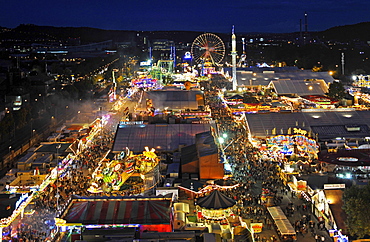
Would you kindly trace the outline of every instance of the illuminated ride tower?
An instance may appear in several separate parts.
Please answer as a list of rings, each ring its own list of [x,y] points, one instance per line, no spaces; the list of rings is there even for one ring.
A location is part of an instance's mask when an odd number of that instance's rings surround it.
[[[245,38],[242,38],[242,44],[243,50],[242,54],[240,58],[237,66],[240,67],[242,67],[245,63],[246,65],[246,58],[245,43]]]
[[[232,80],[233,90],[235,91],[237,88],[236,69],[236,58],[237,54],[236,47],[236,36],[234,32],[234,27],[233,25],[232,32],[232,48],[231,52],[232,60]]]

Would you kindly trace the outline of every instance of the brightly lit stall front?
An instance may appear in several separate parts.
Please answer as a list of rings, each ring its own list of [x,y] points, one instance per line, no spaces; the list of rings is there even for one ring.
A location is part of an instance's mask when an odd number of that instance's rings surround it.
[[[342,199],[345,187],[345,184],[324,184],[324,190],[321,190],[315,194],[312,198],[314,206],[313,213],[318,219],[319,222],[324,222],[325,228],[332,229],[337,231],[341,231],[341,234],[348,234],[348,228],[345,222],[348,215],[343,211],[343,205],[344,203]],[[335,237],[332,234],[331,237]],[[341,241],[339,240],[333,240],[336,241]]]
[[[190,111],[182,111],[180,114],[182,117],[186,119],[187,118],[198,118],[207,119],[211,119],[211,112],[209,111],[192,111],[188,110]]]
[[[296,176],[292,174],[291,179],[287,184],[291,191],[292,192],[293,192],[300,198],[302,198],[309,202],[311,202],[311,196],[313,195],[314,191],[307,185],[307,181],[303,180],[298,180]]]
[[[335,108],[335,104],[336,106],[339,102],[338,100],[326,96],[316,95],[307,95],[305,96],[300,96],[304,99],[313,104],[318,108],[328,109]]]
[[[48,174],[46,174],[40,175],[38,169],[33,170],[35,171],[25,172],[20,172],[15,180],[13,181],[8,185],[6,187],[8,193],[21,193],[21,194],[30,192],[34,191],[38,191],[41,185],[44,181]]]
[[[243,103],[243,96],[242,96],[238,94],[237,94],[235,95],[234,95],[230,97],[225,97],[225,102],[229,105],[235,105]]]
[[[131,81],[131,85],[138,88],[153,88],[157,86],[157,79],[147,78],[141,78],[139,79],[134,79]]]
[[[258,106],[259,108],[259,104],[257,103],[238,103],[234,104],[229,104],[229,107],[234,115],[240,114],[243,113],[256,113],[259,111]]]
[[[236,203],[233,199],[228,197],[218,190],[214,190],[207,196],[199,198],[196,204],[199,212],[201,213],[198,213],[198,217],[210,220],[223,220],[230,216],[234,215],[233,214],[232,210]]]

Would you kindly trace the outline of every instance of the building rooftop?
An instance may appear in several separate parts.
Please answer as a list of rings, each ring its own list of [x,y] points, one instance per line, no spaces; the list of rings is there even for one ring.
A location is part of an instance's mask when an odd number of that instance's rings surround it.
[[[209,131],[201,133],[197,134],[196,135],[196,144],[198,152],[199,157],[202,157],[218,153],[218,148],[213,137],[211,132]]]
[[[81,223],[82,225],[99,224],[170,224],[171,204],[171,197],[166,198],[164,197],[117,197],[113,198],[109,197],[100,197],[82,198],[76,197],[69,203],[67,210],[59,217],[69,223]]]
[[[139,109],[146,109],[146,100],[148,99],[152,100],[153,107],[158,110],[166,110],[164,109],[173,110],[178,110],[182,109],[183,110],[188,109],[197,110],[200,106],[204,106],[204,95],[202,91],[196,90],[187,90],[176,89],[172,90],[163,90],[149,91],[144,93],[143,96],[142,101],[139,105]]]
[[[275,89],[275,91],[278,95],[282,95],[295,94],[299,96],[308,95],[326,95],[324,94],[328,92],[328,86],[325,82],[324,80],[314,80],[310,81],[302,80],[275,80],[271,81]]]
[[[243,85],[248,86],[258,86],[260,85],[265,86],[269,85],[271,81],[284,80],[304,80],[311,79],[322,80],[328,83],[332,83],[335,79],[327,72],[314,72],[306,70],[301,70],[294,68],[284,68],[286,69],[280,68],[262,68],[260,69],[253,69],[237,70],[237,80],[239,86]]]
[[[197,205],[198,205],[203,208],[210,209],[216,209],[214,210],[221,209],[226,209],[234,206],[237,203],[233,199],[228,197],[222,193],[218,190],[213,190],[210,195],[203,197],[199,198],[197,201]]]
[[[314,134],[318,134],[318,139],[333,139],[337,137],[370,137],[369,125],[370,121],[370,111],[353,111],[355,110],[348,111],[340,110],[342,111],[328,110],[313,110],[309,112],[277,113],[251,114],[246,114],[246,118],[253,137],[254,136],[264,138],[271,135],[274,128],[276,128],[276,134],[287,134],[289,128],[293,129],[294,127],[309,131],[310,129]],[[356,126],[358,130],[348,129],[349,126]],[[293,130],[291,130],[291,131],[293,135]]]
[[[71,143],[42,143],[35,151],[35,152],[40,153],[55,153],[55,155],[58,151],[60,155],[64,153],[67,152],[71,145]],[[60,145],[60,147],[58,150],[58,145]]]
[[[207,124],[150,124],[128,125],[118,127],[115,138],[112,151],[115,152],[119,152],[123,150],[127,147],[134,152],[142,152],[147,145],[150,148],[154,148],[158,151],[173,151],[177,149],[182,145],[186,146],[195,144],[195,135],[210,130],[211,124],[205,123]]]

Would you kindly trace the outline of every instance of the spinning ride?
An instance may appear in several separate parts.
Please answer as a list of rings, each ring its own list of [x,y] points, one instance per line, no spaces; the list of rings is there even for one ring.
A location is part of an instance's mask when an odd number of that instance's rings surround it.
[[[141,189],[135,192],[141,193],[144,188],[144,190],[158,181],[155,179],[151,178],[151,181],[144,181],[149,178],[147,178],[147,174],[153,175],[153,172],[158,170],[159,159],[155,153],[155,149],[150,149],[146,147],[142,154],[133,155],[129,149],[127,148],[119,154],[117,154],[113,160],[105,160],[100,163],[98,168],[95,171],[92,176],[92,181],[91,186],[87,189],[91,193],[98,193],[107,192],[120,191],[124,183],[132,176],[136,176],[142,179],[144,184],[141,187]]]

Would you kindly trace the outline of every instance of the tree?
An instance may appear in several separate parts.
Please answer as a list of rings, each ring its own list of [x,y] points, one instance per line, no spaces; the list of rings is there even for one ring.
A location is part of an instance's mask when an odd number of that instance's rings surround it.
[[[366,71],[362,69],[357,69],[355,70],[350,74],[355,75],[366,75]]]
[[[342,82],[338,81],[334,81],[334,82],[330,84],[329,89],[327,94],[328,96],[336,99],[339,100],[343,99],[345,97],[346,93],[344,88]]]
[[[30,116],[30,112],[31,108],[29,104],[27,104],[19,110],[14,112],[14,121],[17,128],[19,128],[23,127],[27,124],[29,116]]]
[[[343,200],[344,204],[343,209],[347,215],[346,225],[351,236],[356,236],[354,237],[362,238],[366,236],[366,235],[370,235],[370,225],[369,221],[370,215],[370,210],[368,209],[370,205],[370,186],[369,184],[363,187],[357,186],[353,186],[345,190],[343,196]]]
[[[6,113],[6,114],[2,120],[0,122],[0,127],[1,127],[0,131],[0,135],[1,139],[0,140],[4,138],[4,137],[12,132],[12,128],[14,124],[14,118],[12,112],[8,112],[10,113]]]

